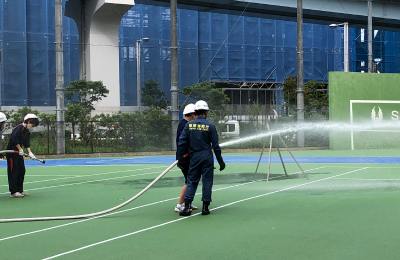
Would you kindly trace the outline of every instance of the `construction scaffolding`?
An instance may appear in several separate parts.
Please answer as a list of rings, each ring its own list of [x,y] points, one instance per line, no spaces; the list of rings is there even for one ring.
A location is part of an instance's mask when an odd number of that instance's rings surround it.
[[[190,10],[178,10],[178,23],[179,89],[200,82],[209,81],[251,85],[242,91],[238,101],[247,106],[255,100],[266,103],[272,100],[279,105],[279,87],[286,77],[296,75],[296,22],[204,12]],[[0,1],[0,48],[2,52],[2,61],[1,72],[2,106],[55,106],[55,86],[54,13],[54,1]],[[136,41],[147,36],[151,40],[141,45],[142,57],[141,75],[143,80],[156,79],[168,97],[170,97],[170,8],[137,4],[123,16],[120,29],[120,106],[136,106],[137,95],[136,84]],[[304,23],[304,81],[315,80],[328,82],[328,71],[343,71],[343,28],[332,30],[326,25]],[[399,32],[374,31],[373,53],[378,72],[391,73],[400,73],[400,47]],[[78,31],[73,20],[64,16],[63,21],[63,35],[65,80],[65,87],[72,81],[79,78],[79,50]],[[350,26],[350,71],[364,71],[368,60],[366,48],[367,30]],[[239,97],[234,92],[236,87],[225,86],[235,100]],[[183,103],[187,97],[180,95],[179,104]]]

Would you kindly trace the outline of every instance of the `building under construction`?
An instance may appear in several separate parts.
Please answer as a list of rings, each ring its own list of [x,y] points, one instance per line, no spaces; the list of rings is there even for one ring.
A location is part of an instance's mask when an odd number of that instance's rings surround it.
[[[287,76],[295,76],[297,71],[296,30],[296,22],[190,10],[178,9],[178,37],[179,89],[200,82],[210,81],[215,82],[217,87],[224,88],[237,115],[244,112],[245,106],[257,103],[265,107],[283,104],[280,86]],[[4,108],[28,106],[38,107],[42,110],[53,111],[56,102],[55,91],[55,50],[54,1],[0,1],[1,92],[1,103]],[[168,97],[170,97],[171,80],[170,43],[170,9],[166,7],[137,4],[122,16],[119,32],[119,100],[111,101],[125,111],[132,111],[137,104],[137,71],[136,40],[146,37],[151,40],[141,43],[141,82],[155,78]],[[328,83],[328,71],[343,71],[343,28],[331,29],[328,25],[304,23],[304,81],[316,80]],[[392,73],[400,73],[400,37],[398,32],[374,30],[373,39],[373,56],[377,72]],[[79,69],[79,39],[77,25],[73,19],[64,15],[63,24],[64,69],[65,87],[69,82],[81,77]],[[368,64],[367,28],[353,28],[350,24],[349,43],[350,72],[367,72]],[[179,104],[184,103],[186,96],[179,95]]]

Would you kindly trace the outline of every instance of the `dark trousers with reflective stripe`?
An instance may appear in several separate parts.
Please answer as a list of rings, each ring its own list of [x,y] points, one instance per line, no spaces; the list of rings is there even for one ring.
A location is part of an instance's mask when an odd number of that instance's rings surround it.
[[[25,168],[24,161],[23,157],[18,155],[18,156],[7,157],[7,170],[8,176],[9,190],[12,194],[16,192],[23,192],[23,185],[25,173]]]

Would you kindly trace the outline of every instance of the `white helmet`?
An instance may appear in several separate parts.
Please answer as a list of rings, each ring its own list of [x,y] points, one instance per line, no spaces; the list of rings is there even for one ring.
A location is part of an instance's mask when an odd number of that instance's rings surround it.
[[[195,111],[200,110],[209,110],[208,104],[204,101],[202,100],[200,100],[195,103],[195,107],[194,109]]]
[[[7,118],[5,114],[1,112],[0,113],[0,122],[4,122],[7,121]]]
[[[183,111],[183,115],[185,115],[190,114],[195,112],[195,105],[191,103],[186,106],[185,107]]]
[[[35,126],[39,125],[39,118],[34,114],[27,114],[24,118],[24,123],[27,123],[27,120],[32,119],[31,122]]]
[[[24,117],[24,121],[28,120],[26,119],[30,119],[34,118],[38,119],[38,117],[34,114],[28,114]]]

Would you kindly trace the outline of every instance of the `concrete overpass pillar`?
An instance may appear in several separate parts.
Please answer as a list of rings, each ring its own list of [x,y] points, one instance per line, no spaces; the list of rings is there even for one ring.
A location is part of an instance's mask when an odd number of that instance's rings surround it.
[[[80,78],[93,81],[97,81],[101,80],[110,92],[107,97],[96,105],[96,111],[107,113],[119,111],[120,101],[119,59],[119,29],[121,20],[123,16],[134,4],[134,0],[67,0],[65,10],[65,15],[73,19],[76,23],[79,31],[80,52]]]

